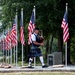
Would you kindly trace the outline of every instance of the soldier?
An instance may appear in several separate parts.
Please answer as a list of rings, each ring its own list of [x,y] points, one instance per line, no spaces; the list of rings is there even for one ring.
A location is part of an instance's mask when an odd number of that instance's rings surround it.
[[[33,60],[33,57],[39,57],[40,61],[42,65],[42,69],[43,68],[49,67],[48,66],[44,64],[44,61],[41,50],[40,50],[39,46],[44,46],[44,44],[43,40],[44,40],[39,34],[39,28],[36,27],[34,30],[33,34],[31,36],[32,41],[31,48],[29,54],[29,58],[30,56],[29,61],[28,68],[32,68],[32,65],[31,64]]]

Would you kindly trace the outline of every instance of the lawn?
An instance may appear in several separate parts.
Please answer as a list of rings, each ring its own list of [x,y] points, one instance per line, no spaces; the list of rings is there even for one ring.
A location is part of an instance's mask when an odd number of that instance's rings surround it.
[[[0,73],[0,75],[75,75],[75,72],[13,72],[11,73]]]

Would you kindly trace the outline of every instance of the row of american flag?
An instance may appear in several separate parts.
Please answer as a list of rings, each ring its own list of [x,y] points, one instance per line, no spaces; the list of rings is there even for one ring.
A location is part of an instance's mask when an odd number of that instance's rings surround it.
[[[2,49],[3,47],[3,43],[4,41],[4,49],[6,50],[10,50],[11,48],[16,46],[18,42],[18,40],[17,35],[18,37],[17,32],[17,27],[16,23],[17,25],[16,21],[17,23],[16,14],[15,17],[12,28],[13,29],[9,30],[8,31],[5,38],[3,38],[0,42],[0,49]],[[28,44],[31,44],[31,35],[33,31],[33,30],[35,27],[35,8],[34,6],[32,13],[28,27],[28,32],[29,30],[28,35],[29,40],[28,38]],[[24,45],[25,45],[24,30],[23,21],[23,11],[21,11],[21,15],[20,26],[20,40],[23,46]]]
[[[5,50],[7,50],[12,49],[10,48],[16,46],[18,42],[17,36],[17,32],[16,28],[17,30],[16,23],[16,15],[15,17],[12,29],[10,30],[12,31],[8,31],[7,35],[6,33],[6,38],[3,40],[1,40],[0,45],[1,49],[2,47],[2,43],[4,40]],[[67,16],[68,16],[67,12],[65,12],[62,22],[61,27],[63,30],[63,41],[66,42],[67,42],[69,38],[69,34],[68,21]],[[31,39],[31,35],[33,32],[34,27],[35,29],[35,8],[34,6],[32,13],[28,27],[28,44],[31,44],[32,43]],[[25,45],[24,31],[23,20],[23,14],[21,11],[21,15],[20,26],[20,40],[23,45]]]

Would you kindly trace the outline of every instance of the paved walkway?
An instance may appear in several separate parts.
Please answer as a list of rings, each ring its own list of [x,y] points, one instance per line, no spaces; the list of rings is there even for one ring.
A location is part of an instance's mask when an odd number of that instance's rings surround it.
[[[40,66],[36,66],[33,68],[32,69],[24,67],[18,67],[6,68],[0,68],[0,72],[45,72],[58,71],[63,71],[67,72],[65,71],[70,72],[75,72],[75,65],[71,65],[67,66],[62,66],[64,67],[60,66],[50,66],[47,68],[43,68]]]

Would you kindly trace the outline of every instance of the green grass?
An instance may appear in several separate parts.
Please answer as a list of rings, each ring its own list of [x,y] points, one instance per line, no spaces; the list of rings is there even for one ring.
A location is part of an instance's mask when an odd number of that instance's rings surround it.
[[[0,75],[75,75],[75,72],[13,72],[11,73],[0,73]]]

